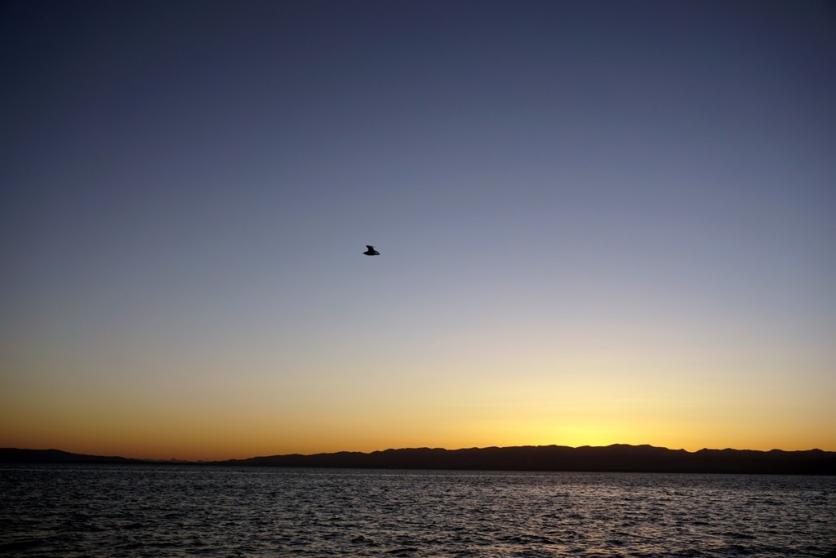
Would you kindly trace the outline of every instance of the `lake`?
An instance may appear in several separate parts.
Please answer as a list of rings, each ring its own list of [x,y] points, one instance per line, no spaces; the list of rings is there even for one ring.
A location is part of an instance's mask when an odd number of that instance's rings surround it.
[[[0,554],[19,556],[368,556],[636,557],[821,556],[836,547],[836,477],[606,473],[535,473],[254,468],[178,466],[29,465],[0,467]]]

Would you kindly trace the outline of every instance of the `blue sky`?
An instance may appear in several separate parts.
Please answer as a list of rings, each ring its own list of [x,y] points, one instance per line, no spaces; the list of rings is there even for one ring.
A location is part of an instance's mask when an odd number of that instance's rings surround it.
[[[279,450],[372,449],[384,445],[461,445],[503,443],[647,442],[671,445],[836,446],[836,418],[825,399],[834,393],[836,114],[836,16],[827,2],[250,2],[187,3],[10,2],[3,5],[2,169],[3,341],[4,445],[44,445],[148,454],[233,455]],[[220,428],[221,408],[240,418],[240,432],[258,432],[238,445],[194,442],[196,430]],[[159,424],[185,425],[162,446],[150,442]],[[382,250],[380,259],[360,256],[367,242]],[[101,431],[101,416],[113,416],[111,430]]]

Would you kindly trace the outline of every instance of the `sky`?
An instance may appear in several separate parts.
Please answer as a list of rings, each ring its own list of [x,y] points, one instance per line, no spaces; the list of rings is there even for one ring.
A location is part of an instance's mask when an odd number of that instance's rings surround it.
[[[197,459],[403,447],[648,444],[677,448],[836,449],[836,9],[827,1],[335,1],[121,2],[20,0],[0,3],[0,277],[0,445],[143,457]],[[381,257],[362,256],[366,243],[375,245]]]

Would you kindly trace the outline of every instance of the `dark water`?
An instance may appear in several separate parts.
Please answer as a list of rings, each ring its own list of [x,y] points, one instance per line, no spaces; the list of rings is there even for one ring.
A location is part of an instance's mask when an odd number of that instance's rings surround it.
[[[563,556],[721,557],[732,556],[820,556],[836,547],[836,477],[547,473],[451,472],[182,467],[32,466],[0,468],[0,554],[20,556],[509,556],[530,557]]]

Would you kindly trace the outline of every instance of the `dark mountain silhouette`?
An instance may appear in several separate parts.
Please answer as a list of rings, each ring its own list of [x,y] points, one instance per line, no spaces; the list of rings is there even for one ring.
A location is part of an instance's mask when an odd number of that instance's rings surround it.
[[[393,449],[368,453],[352,452],[327,453],[310,455],[279,455],[227,461],[223,464],[253,466],[376,468],[574,471],[729,473],[812,474],[836,475],[836,453],[818,450],[798,451],[709,450],[705,449],[694,452],[649,446],[612,445],[604,447],[529,446],[476,448],[452,450],[424,448],[406,449]]]
[[[245,459],[210,462],[176,462],[176,464],[344,468],[548,471],[708,473],[791,474],[836,475],[836,452],[817,450],[796,451],[718,450],[705,449],[693,452],[651,446],[612,445],[604,447],[531,446],[474,448],[453,450],[425,448],[392,449],[368,453],[344,452],[305,455],[297,454],[256,457]],[[73,454],[57,450],[0,449],[0,462],[29,463],[37,462],[130,464],[173,463],[134,459]]]
[[[0,463],[86,463],[119,464],[150,463],[149,461],[128,458],[117,456],[101,456],[72,453],[54,449],[46,449],[42,450],[34,449],[0,448]]]

